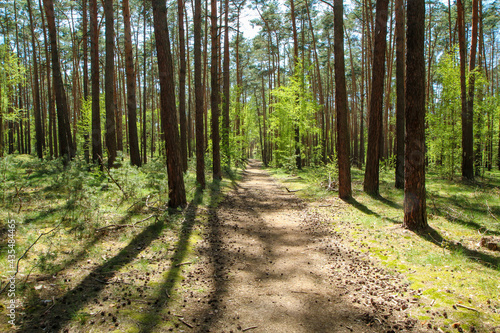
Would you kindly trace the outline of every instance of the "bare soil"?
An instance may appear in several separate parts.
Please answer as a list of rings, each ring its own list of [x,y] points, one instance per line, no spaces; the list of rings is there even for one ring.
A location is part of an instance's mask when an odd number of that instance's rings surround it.
[[[204,260],[200,263],[206,273],[203,279],[211,291],[207,302],[211,306],[200,313],[190,313],[199,320],[195,330],[201,332],[236,332],[240,331],[265,332],[419,332],[428,329],[407,315],[411,308],[417,306],[416,293],[408,289],[401,276],[390,274],[365,255],[353,250],[338,232],[334,232],[327,216],[314,206],[309,206],[295,195],[279,185],[260,166],[259,162],[251,161],[241,182],[210,215],[205,237],[198,250]],[[342,204],[334,199],[327,207],[331,210],[335,210],[335,203]]]
[[[420,332],[433,331],[432,323],[420,323],[409,315],[418,305],[418,292],[409,288],[404,276],[386,270],[371,257],[352,248],[347,233],[334,226],[332,216],[345,203],[333,197],[320,203],[307,203],[281,186],[255,161],[250,161],[241,181],[219,202],[215,194],[211,208],[200,208],[194,201],[188,208],[180,230],[169,230],[164,224],[152,223],[134,236],[133,241],[125,247],[109,248],[109,254],[99,262],[80,262],[55,276],[37,278],[37,284],[44,287],[26,302],[17,331],[24,332],[238,332]],[[118,234],[110,234],[101,240],[112,244]]]

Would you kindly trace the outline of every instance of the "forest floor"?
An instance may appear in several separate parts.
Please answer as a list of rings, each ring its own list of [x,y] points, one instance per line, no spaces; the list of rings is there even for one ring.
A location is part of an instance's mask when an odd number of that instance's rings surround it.
[[[18,293],[22,295],[13,331],[20,332],[335,332],[440,332],[463,331],[448,307],[442,304],[438,290],[430,299],[424,284],[421,288],[404,273],[407,269],[393,269],[384,264],[392,248],[407,246],[408,239],[413,242],[412,234],[394,223],[372,232],[386,239],[401,239],[401,246],[389,246],[383,251],[377,250],[375,245],[355,239],[357,218],[349,215],[353,205],[331,195],[306,201],[270,175],[258,161],[251,160],[238,182],[234,181],[222,192],[212,185],[204,193],[196,191],[184,213],[160,214],[147,199],[137,207],[138,219],[132,224],[130,207],[119,215],[119,206],[110,200],[110,209],[116,211],[116,217],[102,210],[103,217],[100,226],[81,231],[81,239],[75,238],[75,228],[64,228],[52,234],[49,242],[26,259],[37,267],[45,267],[46,274],[30,273],[17,276],[25,282],[19,285]],[[0,306],[0,331],[8,331],[9,327],[1,323],[6,316],[7,310]],[[454,291],[445,290],[445,297],[456,303]],[[23,209],[30,212],[29,200],[25,198]],[[467,325],[467,331],[478,332],[474,325]],[[438,268],[440,277],[447,279],[447,273]],[[494,311],[499,306],[488,301],[488,305]],[[364,207],[361,202],[354,202],[355,207]],[[45,220],[55,210],[43,214]],[[118,200],[116,194],[110,193],[109,197]],[[61,220],[70,219],[65,212]]]
[[[210,215],[204,240],[200,242],[199,253],[203,260],[199,262],[200,271],[206,272],[202,279],[206,290],[210,290],[207,307],[200,312],[191,312],[185,320],[196,323],[195,331],[230,332],[247,331],[258,332],[373,332],[420,331],[421,325],[407,316],[411,307],[417,306],[417,299],[404,282],[404,277],[391,274],[365,255],[355,251],[344,241],[342,233],[336,232],[328,225],[328,219],[279,184],[255,161],[251,161],[242,180]]]

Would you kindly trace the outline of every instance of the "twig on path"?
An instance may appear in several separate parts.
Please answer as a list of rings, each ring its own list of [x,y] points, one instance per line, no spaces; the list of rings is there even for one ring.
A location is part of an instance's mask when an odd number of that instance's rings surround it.
[[[191,262],[185,262],[177,264],[176,263],[175,267],[180,267],[184,265],[189,265],[193,263]]]
[[[284,188],[288,191],[286,192],[292,193],[300,191],[300,189],[296,190],[291,190],[286,187]]]
[[[474,308],[469,307],[461,304],[456,304],[456,306],[462,308],[477,312],[481,312],[480,311]]]
[[[308,294],[313,294],[322,296],[321,295],[321,294],[316,292],[302,291],[293,291],[292,289],[291,293],[295,293]]]
[[[242,329],[242,332],[248,331],[249,330],[258,328],[258,326],[252,326],[244,329]]]
[[[179,317],[178,320],[190,328],[193,328],[193,325],[190,324],[186,322],[186,321]]]

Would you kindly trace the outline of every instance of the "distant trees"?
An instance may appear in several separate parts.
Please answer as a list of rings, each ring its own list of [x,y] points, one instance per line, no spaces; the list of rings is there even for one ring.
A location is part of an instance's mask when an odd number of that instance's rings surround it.
[[[181,171],[175,171],[177,180],[196,163],[197,181],[201,189],[206,187],[206,175],[218,180],[223,176],[221,166],[230,167],[252,156],[262,159],[265,164],[295,170],[305,167],[339,163],[339,196],[349,198],[349,173],[351,165],[365,170],[364,191],[376,195],[379,191],[379,173],[382,168],[395,171],[395,186],[402,189],[404,184],[404,104],[405,8],[402,1],[379,0],[376,6],[369,0],[361,0],[341,9],[334,0],[290,1],[283,7],[279,0],[193,1],[177,0],[165,15],[171,35],[157,38],[151,13],[152,1],[83,0],[79,2],[60,2],[53,10],[53,0],[42,0],[44,7],[37,8],[34,2],[17,0],[5,3],[0,20],[0,32],[5,53],[14,58],[17,68],[25,68],[21,82],[12,85],[6,72],[0,94],[0,154],[30,153],[43,158],[65,157],[67,162],[75,153],[96,164],[106,161],[111,167],[119,151],[134,165],[139,166],[160,159],[169,160],[172,150],[167,147],[177,133]],[[499,159],[498,79],[499,75],[498,29],[500,20],[493,5],[475,0],[465,5],[462,0],[454,4],[432,3],[424,17],[426,50],[425,59],[426,164],[451,179],[462,169],[464,180],[488,172]],[[252,36],[244,29],[242,12],[249,6],[257,15],[252,24],[258,29]],[[167,48],[168,37],[172,63],[168,66],[168,52],[161,54],[157,50]],[[170,86],[159,85],[168,71]],[[347,64],[342,63],[343,44],[348,53]],[[163,99],[173,93],[178,104]],[[174,113],[176,120],[164,120]]]

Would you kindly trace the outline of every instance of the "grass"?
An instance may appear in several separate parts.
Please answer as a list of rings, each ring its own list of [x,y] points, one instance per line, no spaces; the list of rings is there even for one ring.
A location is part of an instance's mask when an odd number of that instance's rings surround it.
[[[403,220],[404,191],[394,188],[393,172],[382,170],[380,180],[380,197],[372,197],[362,192],[363,170],[352,169],[353,199],[345,203],[339,200],[338,208],[322,208],[326,213],[335,215],[335,228],[349,233],[353,246],[380,262],[390,270],[403,273],[414,290],[421,290],[422,294],[419,307],[411,314],[425,325],[431,323],[446,332],[457,331],[451,327],[458,324],[466,331],[475,329],[480,332],[489,332],[500,325],[500,254],[480,246],[481,238],[487,236],[500,237],[500,171],[486,172],[484,176],[471,183],[464,183],[457,179],[452,181],[443,179],[437,174],[429,172],[426,179],[428,222],[432,231],[421,236],[401,228]],[[291,190],[301,190],[296,193],[308,201],[329,200],[337,196],[337,192],[324,190],[328,177],[323,168],[306,169],[291,175],[280,169],[269,169],[275,176]]]
[[[0,290],[9,277],[7,221],[16,220],[15,248],[17,261],[24,252],[25,256],[19,263],[19,271],[16,277],[16,292],[17,312],[35,316],[34,322],[43,322],[44,311],[65,313],[58,319],[71,331],[87,331],[91,328],[109,330],[106,326],[120,324],[116,331],[137,331],[138,324],[149,322],[152,316],[160,326],[160,317],[143,304],[144,299],[175,303],[180,283],[190,265],[174,266],[185,261],[196,261],[193,252],[193,244],[200,240],[200,225],[206,221],[209,207],[222,198],[221,194],[229,190],[241,172],[232,169],[231,178],[215,183],[208,183],[209,190],[202,192],[196,190],[196,177],[193,162],[185,175],[188,207],[182,211],[166,209],[168,190],[166,167],[161,159],[154,160],[140,168],[130,166],[126,160],[121,166],[111,170],[112,180],[107,173],[87,164],[78,157],[65,169],[59,161],[42,161],[27,155],[10,155],[0,160]],[[9,331],[12,327],[7,324],[7,310],[5,305],[10,300],[5,292],[0,297],[0,331]],[[124,294],[132,302],[119,311],[113,305],[121,303]],[[16,323],[24,329],[23,321],[17,316]],[[136,320],[126,313],[140,313]],[[100,284],[114,278],[118,283]],[[100,312],[105,312],[108,316],[100,318]],[[170,294],[172,298],[165,299],[165,294]],[[65,298],[69,305],[63,304]]]

